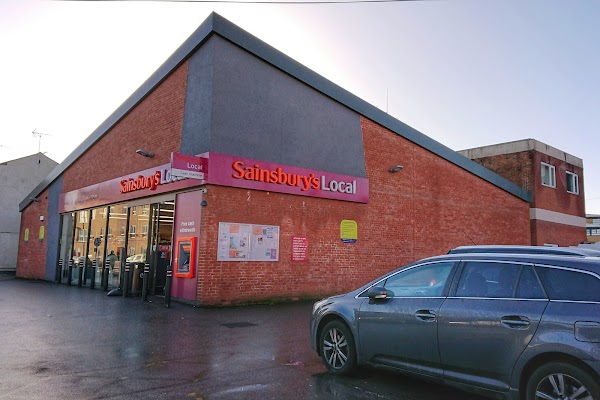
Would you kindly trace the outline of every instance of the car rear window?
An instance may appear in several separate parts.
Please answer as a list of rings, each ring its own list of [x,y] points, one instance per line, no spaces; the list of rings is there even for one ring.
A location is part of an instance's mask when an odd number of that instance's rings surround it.
[[[569,270],[545,267],[538,267],[537,270],[544,286],[549,295],[552,300],[581,301],[587,301],[600,302],[600,279],[590,274]]]

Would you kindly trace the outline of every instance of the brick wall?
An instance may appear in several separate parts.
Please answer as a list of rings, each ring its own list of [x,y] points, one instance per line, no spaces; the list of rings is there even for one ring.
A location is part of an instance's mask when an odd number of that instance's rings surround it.
[[[531,220],[532,240],[533,245],[555,244],[561,246],[574,246],[587,241],[586,232],[584,227],[579,227],[555,223],[539,220]]]
[[[200,304],[229,304],[274,299],[313,298],[352,290],[394,268],[424,257],[444,253],[454,246],[472,244],[530,244],[529,207],[527,203],[492,185],[364,118],[362,124],[370,192],[370,204],[362,204],[241,189],[211,186],[205,196],[208,204],[202,211],[202,226],[200,242],[198,297]],[[216,262],[218,222],[234,222],[276,225],[281,227],[279,262]],[[296,235],[308,236],[308,262],[291,262],[291,240]],[[339,225],[342,219],[352,219],[358,223],[358,240],[356,244],[343,244],[340,239]],[[388,167],[401,163],[405,168],[396,174],[388,173]]]
[[[534,173],[537,179],[534,195],[534,202],[533,207],[554,211],[585,218],[585,207],[583,177],[583,169],[581,168],[542,153],[536,152],[534,166]],[[555,166],[556,182],[556,188],[546,187],[541,184],[541,162]],[[566,171],[572,172],[577,174],[579,178],[579,187],[580,191],[578,195],[568,193],[566,187]],[[585,228],[579,228],[583,230],[585,236]]]
[[[19,238],[19,248],[17,262],[16,276],[21,278],[36,279],[44,279],[46,271],[46,248],[48,229],[48,190],[45,190],[38,196],[39,202],[32,202],[21,215],[21,224]],[[44,239],[39,241],[40,226],[44,226]],[[26,229],[29,229],[29,239],[26,243],[24,239]],[[44,221],[40,221],[40,216],[44,216]]]
[[[64,173],[63,193],[69,191],[170,162],[170,155],[172,151],[179,151],[182,125],[187,75],[187,61],[177,69],[109,131],[71,166]],[[156,153],[155,157],[149,158],[138,155],[134,152],[140,147]]]
[[[525,188],[526,190],[533,191],[535,187],[534,177],[532,176],[533,170],[534,155],[532,151],[525,151],[516,153],[499,155],[476,159],[472,160],[493,171],[519,186]]]

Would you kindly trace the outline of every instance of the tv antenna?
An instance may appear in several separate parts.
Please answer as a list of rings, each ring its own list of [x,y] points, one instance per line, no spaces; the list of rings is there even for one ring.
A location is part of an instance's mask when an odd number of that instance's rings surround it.
[[[40,132],[36,132],[36,130],[35,128],[32,132],[33,137],[37,137],[38,139],[38,153],[42,152],[41,151],[41,142],[42,136],[52,136],[49,134]]]

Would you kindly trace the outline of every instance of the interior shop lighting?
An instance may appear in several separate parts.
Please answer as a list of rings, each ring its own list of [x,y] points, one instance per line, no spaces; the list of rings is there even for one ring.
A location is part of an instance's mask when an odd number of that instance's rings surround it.
[[[391,173],[395,173],[401,171],[404,167],[402,165],[398,164],[389,168],[388,171]]]
[[[151,158],[155,156],[155,153],[152,152],[148,150],[140,148],[136,150],[136,153],[145,157]]]

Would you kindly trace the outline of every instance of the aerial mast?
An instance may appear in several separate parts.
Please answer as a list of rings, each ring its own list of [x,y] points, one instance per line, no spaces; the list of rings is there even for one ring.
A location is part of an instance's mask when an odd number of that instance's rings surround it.
[[[38,153],[42,152],[41,151],[41,142],[42,136],[51,136],[51,135],[46,133],[38,132],[37,132],[35,128],[32,132],[33,137],[37,137],[38,139]]]

